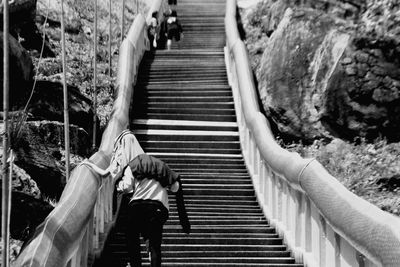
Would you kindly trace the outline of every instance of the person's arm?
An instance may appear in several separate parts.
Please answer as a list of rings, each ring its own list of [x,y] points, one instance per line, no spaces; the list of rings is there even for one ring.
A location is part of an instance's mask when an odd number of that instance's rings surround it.
[[[134,178],[130,167],[128,166],[125,170],[122,178],[119,182],[117,186],[117,191],[120,192],[125,193],[129,193],[133,191],[133,180]]]

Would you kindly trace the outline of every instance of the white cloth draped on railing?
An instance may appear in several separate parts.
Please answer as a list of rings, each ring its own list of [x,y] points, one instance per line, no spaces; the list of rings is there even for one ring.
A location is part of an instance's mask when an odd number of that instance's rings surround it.
[[[115,221],[117,215],[113,210],[113,197],[115,180],[110,178],[101,178],[89,167],[82,164],[74,169],[57,206],[37,229],[33,238],[18,257],[12,266],[39,267],[47,267],[80,266],[88,266],[101,251],[108,233]],[[89,160],[102,169],[106,169],[110,163],[115,138],[129,126],[129,112],[139,65],[145,51],[149,49],[146,20],[140,13],[135,19],[128,34],[120,46],[119,54],[118,75],[116,85],[117,91],[110,120],[103,134],[99,150]],[[133,142],[133,149],[128,152],[128,157],[120,163],[124,164],[143,151],[135,138],[131,139],[127,138],[126,142]],[[163,15],[162,0],[154,0],[149,12],[150,18],[152,12],[157,11]]]

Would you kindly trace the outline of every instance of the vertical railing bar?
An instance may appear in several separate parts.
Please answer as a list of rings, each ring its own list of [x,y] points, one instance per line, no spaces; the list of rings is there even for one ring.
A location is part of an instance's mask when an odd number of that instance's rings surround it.
[[[327,231],[326,220],[320,215],[319,214],[320,218],[320,226],[319,245],[319,251],[320,265],[321,267],[325,267],[327,266],[326,257],[326,249]]]
[[[277,184],[276,177],[275,173],[272,173],[272,181],[271,179],[272,185],[272,204],[271,206],[272,208],[273,219],[277,219]]]
[[[112,10],[111,8],[112,4],[112,0],[109,0],[109,41],[108,45],[109,59],[109,75],[110,79],[112,76],[112,53],[111,49],[112,37]]]
[[[98,9],[98,0],[95,0],[95,5],[94,26],[94,38],[93,36],[94,48],[93,63],[94,67],[93,70],[94,74],[93,81],[93,139],[92,148],[95,149],[96,147],[97,124],[97,115],[96,117],[97,109],[97,29]]]
[[[290,216],[291,210],[291,189],[289,184],[285,181],[284,180],[286,196],[284,197],[286,198],[285,202],[286,209],[285,207],[286,212],[285,216],[286,222],[285,220],[286,228],[289,232],[290,236],[291,235],[293,230],[292,227],[291,222],[291,218],[294,216]]]
[[[121,13],[121,43],[123,42],[125,29],[124,28],[124,15],[125,11],[124,13],[125,9],[125,0],[122,0]]]
[[[305,234],[305,248],[306,252],[311,252],[312,250],[312,239],[311,220],[311,202],[309,198],[307,197],[305,197]]]
[[[278,178],[276,182],[277,187],[276,187],[278,192],[277,197],[277,209],[278,211],[277,218],[280,223],[282,223],[282,216],[283,212],[282,205],[282,182],[280,178],[281,177],[276,177]]]
[[[66,56],[65,37],[65,33],[64,10],[64,2],[65,1],[61,0],[61,29],[62,51],[62,66],[63,72],[62,76],[63,84],[63,93],[64,115],[64,131],[65,153],[65,168],[66,172],[65,177],[66,181],[68,181],[70,176],[70,147],[69,128],[69,124],[68,101],[68,91],[66,77],[66,73],[67,69],[66,64]]]
[[[105,219],[105,202],[106,198],[105,197],[106,192],[105,191],[105,182],[103,182],[103,185],[100,192],[100,211],[99,209],[100,215],[100,220],[99,231],[100,233],[104,233]]]
[[[2,266],[7,267],[9,266],[9,246],[10,224],[10,205],[9,201],[11,193],[9,189],[11,182],[8,175],[8,164],[7,164],[9,144],[9,124],[8,120],[9,104],[9,5],[8,0],[3,0],[3,115],[4,127],[2,135],[3,139],[3,147],[2,170],[2,229],[2,245],[3,249],[2,258]]]
[[[298,191],[293,191],[294,197],[294,204],[296,208],[296,215],[294,221],[294,234],[293,232],[294,240],[294,245],[301,248],[303,247],[302,240],[302,234],[304,231],[304,213],[302,212],[302,208],[304,208],[303,202],[303,198],[302,193]],[[296,260],[300,262],[302,259],[298,252],[294,255]]]

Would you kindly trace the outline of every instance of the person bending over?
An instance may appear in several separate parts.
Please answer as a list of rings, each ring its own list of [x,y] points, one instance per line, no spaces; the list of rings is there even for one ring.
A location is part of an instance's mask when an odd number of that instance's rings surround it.
[[[141,259],[140,236],[142,236],[149,248],[151,263],[152,267],[161,267],[161,249],[163,226],[168,218],[169,209],[167,189],[175,193],[179,218],[184,232],[189,234],[190,230],[190,225],[185,208],[183,196],[182,186],[179,175],[173,171],[162,161],[146,154],[140,154],[128,163],[122,170],[122,176],[117,185],[117,191],[125,193],[132,193],[128,206],[128,226],[126,234],[127,238],[127,246],[130,258],[130,263],[132,267],[137,267],[141,266]],[[109,169],[103,170],[92,163],[86,161],[85,163],[91,167],[103,177],[111,173]]]

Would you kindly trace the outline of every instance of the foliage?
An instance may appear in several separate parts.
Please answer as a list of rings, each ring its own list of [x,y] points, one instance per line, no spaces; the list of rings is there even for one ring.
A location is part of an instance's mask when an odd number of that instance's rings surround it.
[[[348,143],[338,139],[334,139],[331,143],[325,144],[321,141],[317,140],[311,145],[295,144],[285,145],[285,148],[297,152],[304,157],[314,157],[335,177],[352,192],[374,204],[382,209],[400,216],[400,143],[392,143],[388,144],[385,140],[377,140],[373,143],[366,143],[363,139],[357,144]]]
[[[65,10],[67,25],[76,25],[77,31],[66,32],[67,83],[74,86],[78,87],[83,94],[92,100],[93,97],[94,79],[93,68],[93,50],[94,0],[87,1],[67,0],[65,3]],[[112,12],[111,23],[112,35],[110,39],[108,32],[109,23],[108,6],[108,1],[102,0],[98,0],[98,41],[96,59],[97,57],[97,102],[98,100],[97,112],[102,128],[106,125],[112,108],[114,87],[117,72],[118,54],[118,50],[121,40],[121,8],[120,1],[112,5]],[[38,53],[31,52],[39,80],[61,81],[62,77],[61,46],[61,35],[59,26],[38,25],[39,31],[45,31],[52,49],[56,53],[56,58],[43,58],[39,64]],[[125,22],[125,34],[128,30],[130,25],[135,17],[136,8],[135,3],[139,3],[139,12],[144,13],[147,8],[145,1],[126,1]],[[111,52],[112,56],[111,77],[108,63],[109,57],[108,44],[111,39]],[[48,10],[40,10],[40,8],[46,9],[46,5],[38,5],[38,13],[46,14]]]
[[[24,241],[16,240],[11,238],[9,242],[10,242],[10,247],[9,251],[10,261],[12,262],[15,260],[19,253],[21,249],[23,242]],[[2,246],[3,242],[0,242],[0,255],[1,255],[3,250]],[[0,240],[1,241],[2,241],[1,237]]]
[[[266,3],[266,1],[261,1],[253,8],[248,12],[241,10],[242,21],[246,34],[246,38],[245,42],[250,55],[250,59],[253,70],[257,68],[261,60],[261,58],[266,46],[266,44],[269,38],[267,31],[263,28],[263,20],[267,15],[270,11],[269,7]]]

